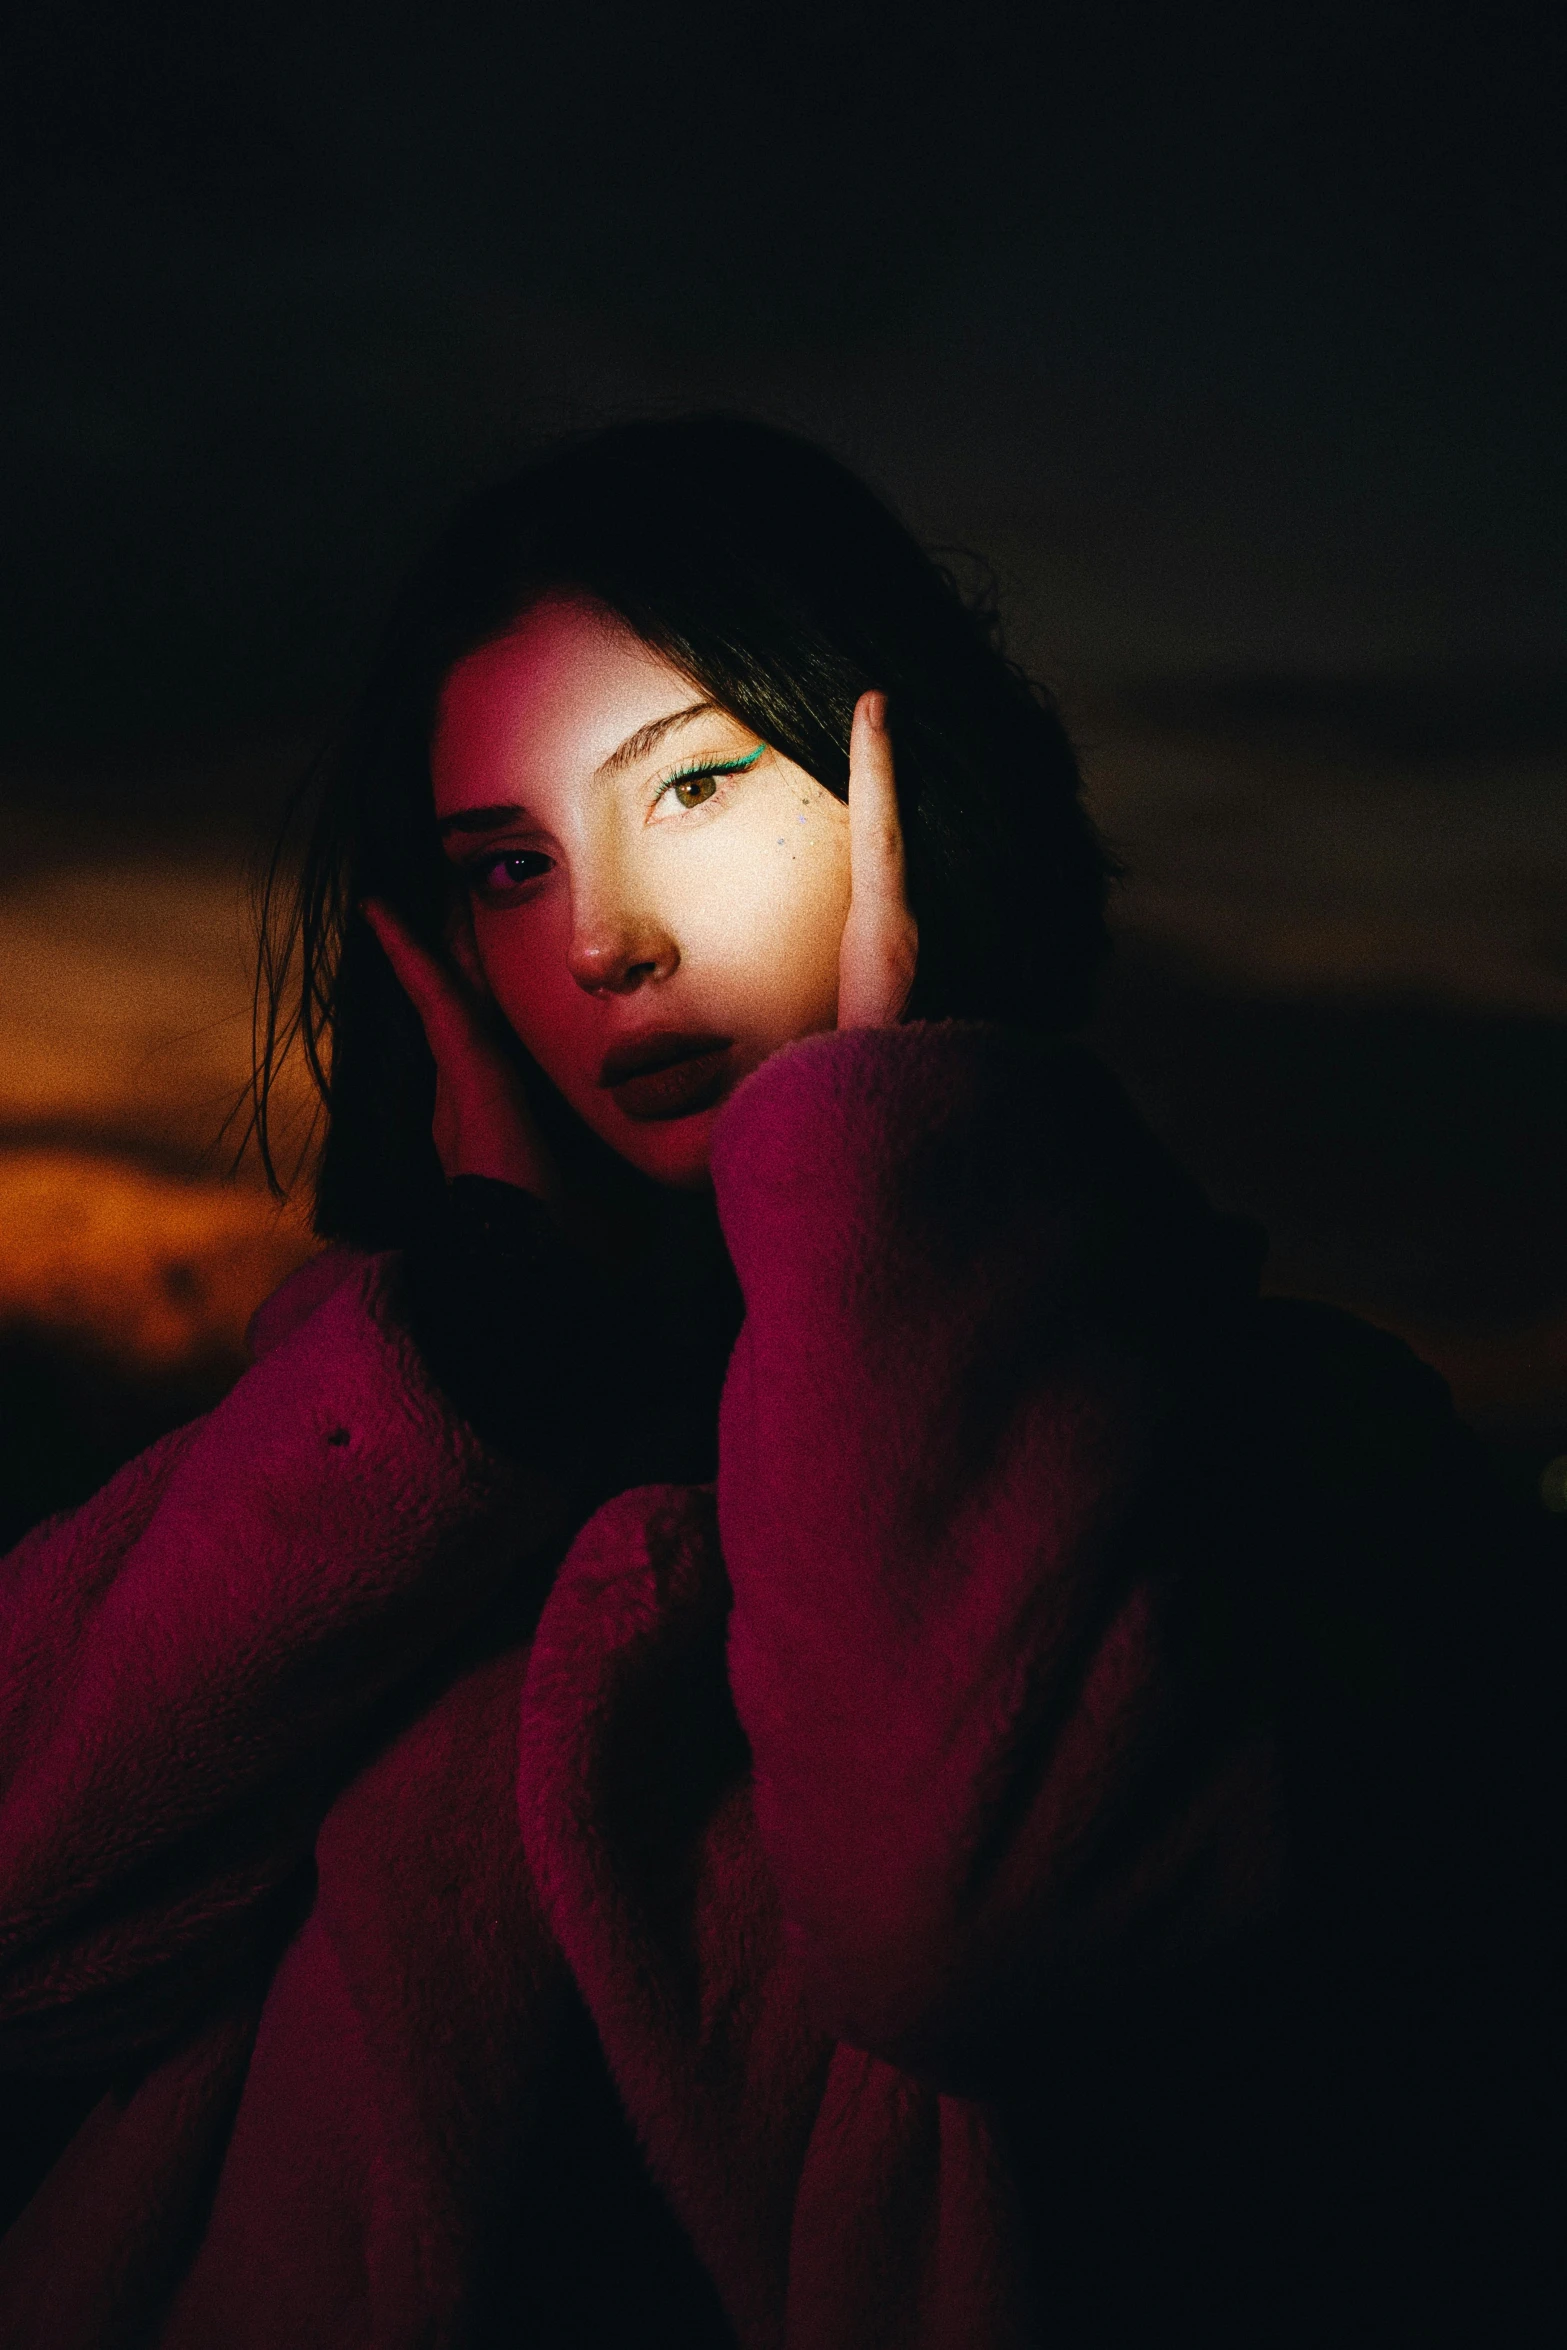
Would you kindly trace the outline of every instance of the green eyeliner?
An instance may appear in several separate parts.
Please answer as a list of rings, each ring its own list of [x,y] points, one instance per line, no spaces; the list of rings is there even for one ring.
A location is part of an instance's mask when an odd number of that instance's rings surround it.
[[[758,762],[768,747],[760,742],[755,751],[739,759],[718,758],[697,762],[667,777],[663,788],[691,777],[709,774],[722,775],[748,770]]]

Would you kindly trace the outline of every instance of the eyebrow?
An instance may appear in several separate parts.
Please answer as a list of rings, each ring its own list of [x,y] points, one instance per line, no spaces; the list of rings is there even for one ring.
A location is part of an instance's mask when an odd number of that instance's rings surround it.
[[[649,723],[630,736],[603,761],[595,773],[595,780],[603,780],[638,762],[656,747],[668,734],[700,717],[716,712],[721,706],[711,699],[704,699]]]
[[[604,781],[642,760],[671,733],[701,717],[720,711],[721,705],[710,699],[705,699],[647,723],[623,741],[595,770],[593,781]],[[450,833],[479,833],[500,828],[526,812],[520,803],[500,803],[461,811],[441,820],[437,829],[442,840]]]

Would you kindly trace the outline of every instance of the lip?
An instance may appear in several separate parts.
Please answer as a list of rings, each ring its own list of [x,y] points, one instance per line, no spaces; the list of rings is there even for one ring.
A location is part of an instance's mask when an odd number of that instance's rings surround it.
[[[597,1083],[613,1094],[617,1107],[635,1122],[659,1122],[696,1114],[714,1106],[729,1089],[732,1075],[727,1062],[733,1039],[691,1032],[656,1031],[628,1040],[612,1049],[606,1057]]]

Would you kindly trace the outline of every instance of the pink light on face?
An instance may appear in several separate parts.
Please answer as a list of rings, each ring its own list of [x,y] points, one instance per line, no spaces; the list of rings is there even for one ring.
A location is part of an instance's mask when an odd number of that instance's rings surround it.
[[[466,879],[480,961],[499,1010],[574,1111],[623,1157],[657,1179],[681,1187],[705,1182],[711,1126],[734,1085],[785,1042],[835,1025],[839,947],[851,890],[847,808],[804,771],[767,746],[599,606],[549,598],[505,637],[461,660],[446,680],[431,757],[435,804],[448,856]]]

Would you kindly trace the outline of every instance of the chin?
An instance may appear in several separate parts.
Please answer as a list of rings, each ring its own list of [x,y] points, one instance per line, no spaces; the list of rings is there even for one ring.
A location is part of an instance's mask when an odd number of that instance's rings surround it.
[[[712,1131],[718,1114],[717,1108],[663,1123],[637,1125],[630,1121],[617,1121],[617,1131],[605,1136],[618,1155],[655,1181],[669,1188],[694,1191],[711,1186],[709,1158]]]

